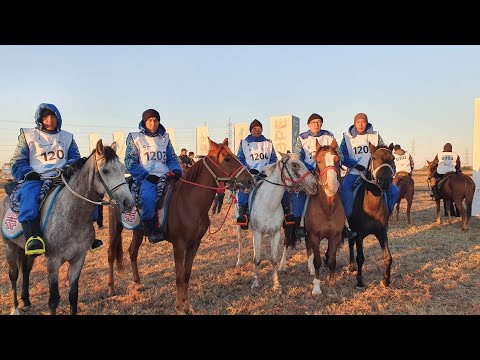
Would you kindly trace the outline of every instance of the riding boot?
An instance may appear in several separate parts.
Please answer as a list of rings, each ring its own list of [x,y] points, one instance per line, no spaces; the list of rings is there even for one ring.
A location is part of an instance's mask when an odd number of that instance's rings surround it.
[[[293,214],[292,215],[288,206],[286,206],[283,208],[284,212],[284,217],[285,225],[293,225],[295,224],[295,220]]]
[[[239,205],[239,215],[237,219],[237,225],[240,225],[242,230],[247,230],[248,228],[248,213],[247,215],[248,210],[247,207]]]
[[[97,250],[103,245],[103,241],[99,239],[94,239],[94,240],[90,248],[90,249],[91,252],[95,252]]]
[[[302,226],[300,226],[301,218],[302,217],[295,217],[294,219],[296,228],[295,231],[295,235],[297,238],[306,237],[306,231],[304,227]]]
[[[350,239],[356,236],[358,234],[350,229],[349,223],[347,217],[345,220],[345,226],[343,232],[344,238],[349,239]]]
[[[25,248],[25,255],[39,255],[45,253],[45,245],[43,240],[40,236],[40,221],[38,217],[36,219],[21,223],[26,241]]]
[[[166,239],[162,231],[161,230],[156,228],[155,225],[155,219],[154,218],[147,220],[143,220],[142,223],[144,227],[145,234],[148,238],[150,243],[156,243]]]

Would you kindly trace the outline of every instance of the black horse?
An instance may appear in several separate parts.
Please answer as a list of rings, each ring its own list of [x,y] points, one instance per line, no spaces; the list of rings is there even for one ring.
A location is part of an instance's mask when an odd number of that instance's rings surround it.
[[[385,196],[385,192],[392,183],[395,171],[394,156],[392,155],[393,143],[388,147],[381,145],[377,147],[369,143],[371,158],[368,171],[367,176],[361,184],[354,202],[350,225],[351,229],[358,234],[349,240],[350,260],[350,271],[357,269],[357,283],[356,288],[360,290],[366,289],[362,277],[362,267],[364,262],[363,243],[364,238],[373,233],[377,238],[383,251],[385,268],[384,276],[382,280],[382,284],[387,287],[390,283],[390,274],[392,258],[388,244],[387,230],[388,230],[389,211]],[[354,261],[354,244],[357,248],[357,252],[356,265]]]

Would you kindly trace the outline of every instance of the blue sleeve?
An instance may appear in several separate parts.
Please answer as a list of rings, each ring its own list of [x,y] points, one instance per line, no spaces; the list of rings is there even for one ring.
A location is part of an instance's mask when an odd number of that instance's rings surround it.
[[[125,165],[127,169],[132,176],[135,180],[140,181],[144,180],[149,174],[147,170],[140,164],[139,159],[139,155],[138,150],[134,142],[131,133],[127,137],[126,144]]]
[[[76,160],[80,158],[80,154],[78,146],[72,136],[72,141],[70,146],[68,150],[67,159],[67,165],[69,165],[73,163]]]
[[[246,164],[245,155],[243,151],[242,141],[240,141],[240,144],[237,152],[237,156],[241,164],[248,170],[250,170],[250,166],[248,166],[247,162]]]
[[[358,161],[354,159],[349,156],[348,149],[346,145],[345,137],[343,137],[340,147],[342,160],[341,161],[342,165],[344,165],[348,168],[352,168],[356,166],[358,163]]]
[[[20,181],[23,180],[25,175],[34,169],[30,166],[29,159],[29,149],[24,135],[23,130],[20,130],[20,134],[18,137],[18,142],[13,156],[11,160],[11,164],[12,174],[16,181]]]
[[[305,162],[305,152],[301,142],[300,137],[297,137],[297,140],[294,148],[294,152],[298,154],[299,154],[299,158],[305,165],[309,171],[314,171],[314,167],[311,165]]]
[[[277,162],[278,160],[275,149],[274,150],[273,142],[272,145],[272,150],[271,157],[269,163],[269,164],[273,164]]]
[[[167,147],[166,156],[167,154],[167,159],[166,163],[169,170],[175,172],[175,170],[182,172],[178,159],[177,155],[176,155],[173,147],[170,140],[169,141]]]

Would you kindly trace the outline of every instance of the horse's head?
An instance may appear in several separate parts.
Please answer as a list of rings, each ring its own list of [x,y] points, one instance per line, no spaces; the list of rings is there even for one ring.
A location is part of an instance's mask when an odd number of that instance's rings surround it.
[[[228,147],[228,138],[224,139],[223,143],[217,143],[208,138],[210,144],[210,148],[208,154],[204,159],[204,163],[208,165],[217,181],[230,181],[231,187],[236,189],[241,188],[246,191],[250,191],[254,185],[254,180],[250,173],[246,169]]]
[[[316,194],[318,189],[317,190],[316,180],[312,173],[311,173],[300,159],[298,154],[292,153],[286,154],[279,152],[281,159],[278,163],[278,167],[280,168],[282,181],[287,187],[300,189],[306,191],[307,194],[312,195]]]
[[[335,138],[330,145],[322,146],[317,141],[316,146],[315,161],[317,165],[316,168],[316,173],[320,183],[328,197],[334,196],[338,191],[340,183],[340,158],[336,149],[338,145]]]
[[[106,146],[104,147],[101,138],[97,143],[96,148],[93,154],[93,161],[95,165],[94,187],[97,192],[101,194],[107,194],[111,201],[115,200],[119,207],[121,212],[130,211],[134,206],[134,200],[130,192],[127,184],[125,180],[125,167],[119,160],[113,147]]]
[[[370,154],[371,152],[370,166],[370,170],[372,177],[380,188],[384,191],[388,190],[389,187],[393,181],[394,176],[396,171],[394,156],[392,153],[393,147],[394,147],[392,142],[388,147],[381,145],[377,147],[370,143],[369,142]]]

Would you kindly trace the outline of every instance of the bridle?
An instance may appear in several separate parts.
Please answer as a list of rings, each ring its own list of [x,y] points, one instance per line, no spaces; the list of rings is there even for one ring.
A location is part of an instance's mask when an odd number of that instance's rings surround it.
[[[363,180],[377,186],[378,187],[383,191],[380,187],[377,182],[377,176],[376,176],[379,170],[384,167],[388,167],[390,170],[392,174],[392,179],[395,175],[395,171],[390,164],[386,163],[382,163],[382,164],[375,168],[374,168],[372,159],[374,154],[378,151],[380,150],[384,150],[389,152],[391,151],[387,148],[377,148],[373,154],[371,155],[369,163],[369,169],[371,174],[374,181],[367,179],[363,173],[364,172],[360,172],[360,175]]]
[[[311,173],[308,171],[306,171],[305,174],[295,180],[294,179],[287,166],[287,164],[290,159],[291,158],[287,158],[284,162],[282,157],[277,163],[278,167],[280,171],[281,175],[282,184],[275,183],[270,181],[266,179],[261,180],[274,185],[280,186],[284,186],[290,189],[294,189],[295,192],[299,192],[301,189],[300,183]],[[288,177],[284,175],[284,169],[287,173]],[[292,185],[288,185],[287,182],[293,183]]]
[[[339,170],[337,166],[327,166],[321,170],[318,166],[318,161],[317,164],[317,168],[316,170],[318,174],[318,183],[324,188],[326,193],[329,193],[333,194],[328,196],[333,196],[336,192],[335,190],[330,188],[327,181],[323,182],[322,179],[323,175],[325,175],[328,171],[332,170],[336,172],[337,177],[337,181],[338,183],[339,174]]]
[[[205,166],[210,173],[214,179],[218,187],[219,185],[220,187],[220,182],[223,181],[227,181],[231,182],[233,187],[238,181],[239,183],[238,178],[242,172],[246,170],[246,169],[240,162],[240,166],[236,169],[230,174],[229,174],[224,170],[216,163],[211,159],[207,156],[202,159]],[[214,172],[208,165],[206,159],[209,159],[212,164],[224,174],[227,176],[225,177],[221,177],[217,176]]]

